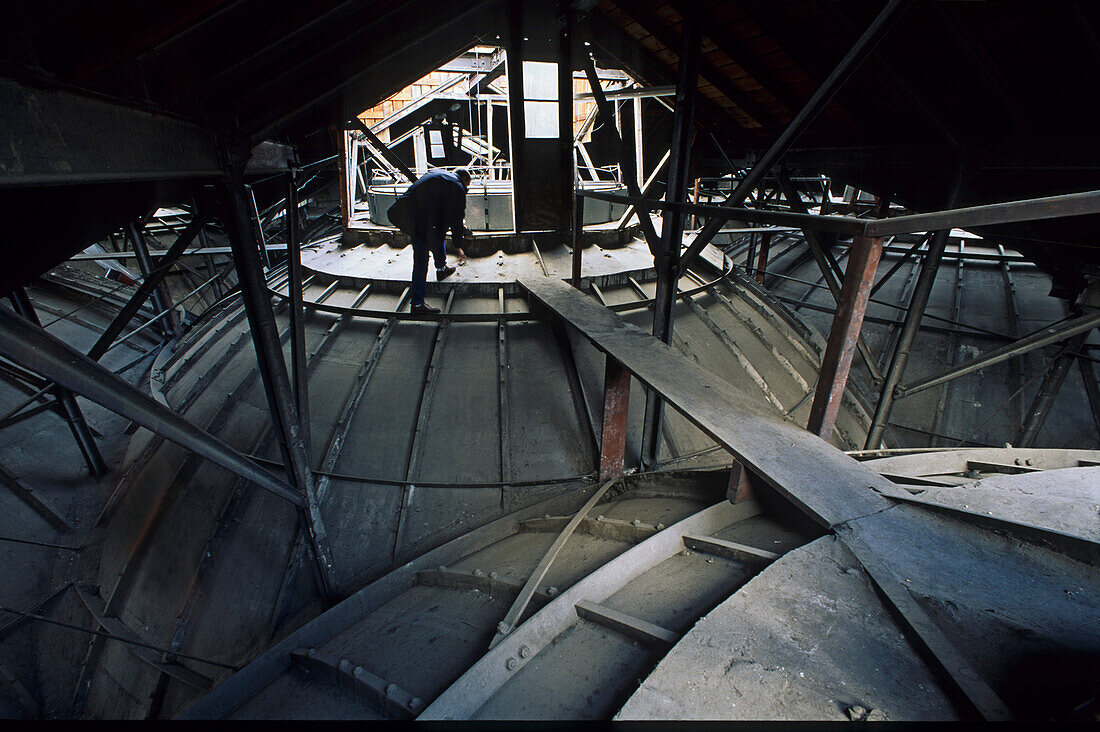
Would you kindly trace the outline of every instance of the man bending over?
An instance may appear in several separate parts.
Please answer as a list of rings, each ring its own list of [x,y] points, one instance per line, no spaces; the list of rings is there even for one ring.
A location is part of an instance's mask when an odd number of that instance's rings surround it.
[[[391,222],[410,235],[413,243],[414,259],[412,278],[412,296],[411,313],[439,313],[439,309],[428,306],[424,302],[429,253],[434,257],[437,280],[441,281],[455,272],[455,267],[446,265],[445,233],[450,229],[453,243],[461,259],[465,243],[464,219],[466,196],[471,177],[467,170],[460,168],[452,172],[434,168],[418,178],[388,211]]]

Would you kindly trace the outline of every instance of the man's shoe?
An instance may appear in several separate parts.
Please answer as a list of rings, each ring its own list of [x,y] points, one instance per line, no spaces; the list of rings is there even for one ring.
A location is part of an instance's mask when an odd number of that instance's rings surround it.
[[[436,271],[437,277],[437,281],[441,281],[448,277],[456,271],[456,267],[452,265],[441,268],[437,268]]]
[[[416,314],[437,314],[441,312],[439,308],[435,308],[425,304],[411,305],[411,313]]]

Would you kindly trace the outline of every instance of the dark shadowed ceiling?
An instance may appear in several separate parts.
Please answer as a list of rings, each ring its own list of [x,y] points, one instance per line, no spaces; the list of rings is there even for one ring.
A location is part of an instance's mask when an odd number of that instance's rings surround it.
[[[215,130],[243,130],[254,142],[273,137],[317,151],[331,150],[330,129],[478,42],[494,42],[508,31],[506,0],[461,3],[439,0],[352,2],[313,0],[306,2],[180,0],[173,2],[62,0],[46,4],[21,0],[7,3],[0,35],[0,75],[22,88],[88,96]],[[924,3],[909,5],[783,160],[785,167],[819,171],[919,210],[941,209],[957,164],[963,167],[959,206],[1100,188],[1100,141],[1095,133],[1093,71],[1100,63],[1100,8],[1091,3]],[[728,2],[704,0],[697,122],[708,135],[698,137],[696,168],[701,175],[719,171],[711,134],[728,158],[750,161],[771,143],[883,7],[877,2]],[[577,2],[579,35],[599,57],[620,64],[654,85],[675,82],[682,21],[690,3],[647,0]],[[1005,229],[1003,235],[1043,240],[1037,244],[1009,238],[1072,290],[1098,265],[1093,236],[1098,217],[1080,217]],[[83,124],[115,146],[127,139],[75,112],[50,121],[56,128],[39,132],[44,138]],[[126,196],[157,197],[148,181]],[[25,187],[0,170],[0,187]],[[83,240],[57,250],[81,248]]]

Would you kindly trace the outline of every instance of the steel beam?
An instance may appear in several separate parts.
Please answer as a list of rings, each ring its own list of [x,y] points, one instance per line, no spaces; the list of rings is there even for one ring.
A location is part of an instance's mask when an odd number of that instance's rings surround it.
[[[63,386],[187,449],[197,453],[243,478],[298,506],[304,505],[304,500],[285,484],[230,447],[197,427],[111,372],[56,338],[19,317],[0,309],[0,355],[22,364]]]
[[[770,250],[771,236],[771,232],[762,232],[761,235],[757,262],[755,268],[755,274],[757,282],[761,285],[764,285],[764,278]]]
[[[1006,360],[1063,340],[1071,336],[1088,331],[1100,325],[1100,311],[1090,311],[1062,323],[1039,330],[1017,341],[1001,347],[944,372],[895,389],[896,398],[906,397]]]
[[[60,407],[58,411],[66,421],[81,452],[91,474],[98,480],[109,472],[82,412],[71,391],[58,382],[50,389]],[[24,289],[20,287],[13,290],[10,297],[16,311],[23,318],[41,329],[41,325],[33,306]],[[18,359],[11,359],[19,363]]]
[[[587,198],[625,204],[639,203],[649,208],[663,211],[676,210],[683,212],[738,219],[746,222],[801,227],[852,236],[883,237],[949,228],[965,228],[1087,215],[1100,213],[1100,189],[1084,192],[991,204],[876,220],[866,220],[843,216],[803,214],[728,206],[672,202],[588,191],[581,193]]]
[[[149,278],[155,269],[142,230],[144,224],[140,222],[129,222],[127,226],[127,233],[129,238],[141,271],[143,279]],[[152,297],[155,309],[158,313],[166,311],[172,302],[162,276],[153,288]],[[167,316],[166,322],[160,329],[167,338],[180,333],[180,326],[178,318],[174,312]]]
[[[823,358],[817,388],[812,405],[807,428],[823,439],[829,440],[840,408],[859,334],[882,249],[883,240],[864,237],[855,237],[850,251],[845,279]]]
[[[224,185],[227,220],[225,224],[233,250],[242,296],[251,330],[260,370],[288,477],[305,496],[302,520],[308,531],[322,581],[321,591],[326,601],[331,600],[337,587],[334,567],[312,475],[299,421],[294,410],[289,379],[269,297],[261,271],[259,256],[248,212],[249,208],[243,183],[243,168],[239,157],[230,166],[228,181]]]
[[[0,128],[4,129],[5,144],[0,147],[0,188],[87,183],[140,181],[191,178],[214,178],[220,173],[214,140],[210,130],[197,124],[93,94],[24,84],[9,78],[0,78]]]
[[[839,309],[842,289],[838,274],[840,265],[828,254],[828,249],[821,240],[817,231],[810,227],[804,227],[802,231],[808,247]],[[779,185],[790,207],[800,214],[809,214],[788,176],[779,175]],[[857,329],[856,345],[873,379],[879,380],[883,378],[871,350]]]
[[[701,4],[695,0],[683,8],[684,18],[681,30],[681,45],[678,64],[678,73],[666,199],[672,201],[687,201],[695,100],[697,85],[701,30]],[[673,311],[680,272],[680,255],[682,246],[685,214],[674,211],[663,217],[661,248],[655,259],[656,281],[652,335],[667,344],[671,344],[673,332]],[[656,463],[659,449],[662,416],[661,399],[654,391],[647,391],[643,426],[642,461],[647,466]]]
[[[571,283],[576,289],[581,289],[582,267],[583,225],[584,198],[578,191],[574,196],[572,239],[572,260]]]
[[[749,470],[740,463],[735,460],[732,466],[726,495],[728,500],[735,504],[754,499],[755,495],[753,484],[754,480]]]
[[[156,267],[147,274],[136,292],[112,321],[88,353],[89,358],[98,361],[110,348],[118,336],[150,296],[156,293],[157,289],[172,265],[176,261],[183,255],[186,249],[206,223],[205,217],[198,214],[180,235],[170,249],[156,261]]]
[[[914,342],[919,331],[924,314],[948,240],[949,229],[941,229],[934,232],[929,242],[928,253],[922,262],[920,274],[907,310],[895,350],[883,381],[882,388],[865,444],[863,449],[875,449],[881,443],[896,396],[896,389],[902,378]],[[957,198],[961,183],[961,169],[956,172],[947,200],[947,205],[952,206]]]
[[[949,228],[963,228],[1085,215],[1100,212],[1100,189],[1084,192],[969,207],[869,221],[864,229],[864,235],[877,237]]]
[[[287,174],[286,221],[288,285],[291,331],[291,369],[293,373],[293,393],[295,406],[301,428],[306,454],[310,454],[311,437],[307,369],[307,358],[304,339],[304,318],[301,267],[301,256],[297,217],[298,205],[297,169],[293,169]]]
[[[1065,381],[1071,367],[1076,358],[1072,355],[1082,349],[1091,331],[1085,331],[1066,341],[1063,348],[1054,361],[1047,376],[1029,408],[1027,421],[1022,427],[1016,442],[1017,447],[1032,447],[1050,412],[1052,406]]]
[[[614,118],[614,113],[604,93],[596,72],[591,55],[586,58],[585,70],[586,76],[595,99],[598,110],[615,142],[621,174],[630,196],[637,200],[626,203],[642,204],[645,199],[642,196],[635,175],[635,168],[630,163],[629,149],[622,136],[616,131],[611,123]],[[660,249],[659,239],[649,214],[649,209],[638,211],[639,223],[650,251],[656,256]]]
[[[607,355],[605,366],[603,412],[600,447],[599,483],[603,483],[622,476],[625,456],[630,380],[632,374],[613,358]]]
[[[411,183],[416,182],[418,178],[416,174],[388,148],[388,146],[379,139],[375,133],[357,117],[348,124],[353,128],[363,133],[382,158],[391,166],[396,169]]]

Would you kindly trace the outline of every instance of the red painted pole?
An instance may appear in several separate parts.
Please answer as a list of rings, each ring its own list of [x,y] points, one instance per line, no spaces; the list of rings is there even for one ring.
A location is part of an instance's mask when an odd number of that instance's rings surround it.
[[[883,238],[854,237],[836,313],[830,332],[807,427],[812,432],[828,441],[835,424],[848,378],[852,361],[883,246]]]
[[[602,484],[608,480],[622,476],[624,463],[630,383],[630,372],[609,355],[606,359],[599,481]]]

